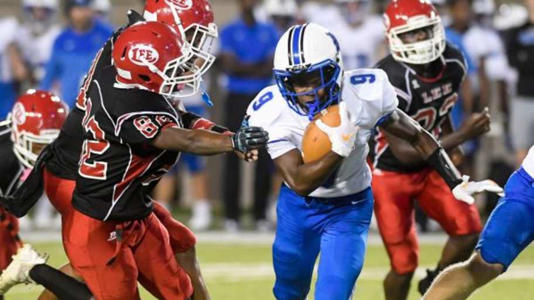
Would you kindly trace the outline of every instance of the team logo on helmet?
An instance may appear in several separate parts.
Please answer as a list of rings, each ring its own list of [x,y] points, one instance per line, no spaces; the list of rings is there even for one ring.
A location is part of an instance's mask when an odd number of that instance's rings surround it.
[[[18,102],[20,103],[16,103],[13,109],[12,114],[12,121],[15,126],[20,125],[25,123],[26,119],[26,114],[25,109],[22,103]]]
[[[150,46],[138,44],[130,48],[128,55],[129,59],[134,63],[138,65],[144,66],[148,64],[153,64],[158,61],[159,57],[159,53],[155,49]]]
[[[191,8],[193,4],[193,0],[165,0],[169,3],[178,7],[179,9],[186,10]]]

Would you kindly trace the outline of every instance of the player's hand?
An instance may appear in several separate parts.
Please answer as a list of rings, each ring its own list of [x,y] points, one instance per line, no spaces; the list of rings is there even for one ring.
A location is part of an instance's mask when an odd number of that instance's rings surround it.
[[[246,153],[251,151],[251,150],[260,148],[265,146],[268,140],[268,133],[260,127],[251,126],[253,127],[242,127],[231,137],[232,141],[232,145],[234,150],[242,153]]]
[[[504,194],[503,188],[493,181],[488,179],[481,181],[469,181],[469,176],[463,175],[463,182],[456,186],[452,191],[453,195],[457,200],[465,202],[470,205],[474,203],[475,199],[474,199],[473,195],[486,191],[495,193],[502,197]]]
[[[482,112],[476,113],[472,113],[462,124],[459,130],[463,133],[467,140],[475,138],[483,134],[488,132],[490,129],[490,115],[487,106]]]
[[[317,120],[315,123],[319,129],[327,134],[332,144],[332,151],[339,155],[343,157],[348,157],[354,148],[356,136],[359,128],[350,122],[349,113],[346,107],[346,103],[342,100],[339,104],[340,125],[336,127],[331,127],[325,124],[321,120]]]
[[[254,149],[246,153],[243,153],[238,151],[234,151],[235,153],[238,157],[239,158],[248,162],[254,161],[258,160],[259,154],[258,150],[256,149]]]

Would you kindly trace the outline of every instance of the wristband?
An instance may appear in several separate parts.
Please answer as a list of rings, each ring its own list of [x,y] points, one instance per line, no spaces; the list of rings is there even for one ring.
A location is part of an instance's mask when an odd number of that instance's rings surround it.
[[[459,184],[463,182],[461,176],[459,172],[455,167],[443,148],[439,147],[438,149],[431,154],[427,161],[440,175],[445,181],[451,190]]]

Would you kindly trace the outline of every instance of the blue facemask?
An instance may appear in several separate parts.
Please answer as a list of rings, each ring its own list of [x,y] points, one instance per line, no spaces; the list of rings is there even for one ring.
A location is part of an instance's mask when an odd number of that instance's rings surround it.
[[[311,121],[316,114],[330,105],[339,103],[341,90],[337,82],[337,80],[341,74],[341,68],[337,63],[329,59],[319,63],[315,64],[303,69],[289,71],[281,70],[274,70],[274,76],[280,91],[287,102],[290,108],[300,115],[307,116]],[[313,74],[316,73],[320,78],[320,84],[310,91],[299,93],[295,92],[292,84],[293,80],[296,76],[304,76]],[[298,96],[313,96],[315,100],[306,103],[305,105],[298,103]],[[326,96],[321,99],[318,94],[323,88]]]

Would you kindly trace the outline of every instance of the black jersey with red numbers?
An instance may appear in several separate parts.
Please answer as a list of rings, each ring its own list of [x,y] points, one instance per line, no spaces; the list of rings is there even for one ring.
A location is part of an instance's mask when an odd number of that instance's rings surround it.
[[[11,129],[5,125],[0,127],[0,156],[2,160],[0,164],[0,174],[3,174],[0,177],[0,195],[5,196],[11,195],[15,191],[19,184],[22,173],[23,175],[24,168],[15,155],[13,151],[13,144],[11,140]]]
[[[73,199],[73,206],[83,213],[97,219],[123,221],[140,219],[145,217],[153,210],[149,194],[159,179],[178,159],[180,153],[155,149],[151,144],[163,128],[171,126],[182,127],[180,117],[172,104],[164,96],[144,90],[119,88],[115,80],[116,70],[110,65],[94,76],[87,90],[84,106],[86,111],[82,121],[84,132],[84,138]]]
[[[444,66],[435,78],[425,78],[418,75],[407,65],[397,61],[390,55],[379,62],[376,67],[384,70],[387,74],[390,81],[395,88],[399,101],[399,108],[421,124],[421,126],[438,138],[441,133],[441,125],[446,121],[451,110],[458,98],[459,89],[466,74],[466,64],[463,56],[459,50],[448,43],[441,58]],[[371,142],[372,153],[371,157],[376,168],[385,170],[401,172],[414,172],[426,167],[426,163],[407,165],[400,162],[393,154],[383,133],[379,130]]]
[[[70,112],[64,124],[58,137],[50,146],[52,156],[46,163],[47,170],[59,177],[74,180],[76,177],[83,139],[83,130],[80,124],[83,118],[85,111],[84,103],[88,86],[94,74],[98,74],[106,67],[112,65],[112,55],[113,43],[120,34],[126,27],[143,20],[141,15],[131,10],[128,15],[129,21],[127,26],[117,30],[97,54],[85,78],[77,98],[76,106]]]

